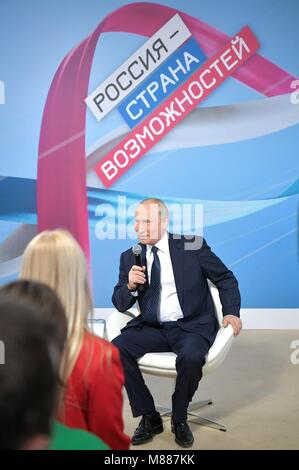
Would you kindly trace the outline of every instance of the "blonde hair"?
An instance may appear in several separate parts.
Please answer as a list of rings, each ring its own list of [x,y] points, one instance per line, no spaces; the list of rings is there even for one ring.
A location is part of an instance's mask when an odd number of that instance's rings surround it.
[[[20,275],[22,279],[32,280],[42,282],[46,284],[54,290],[60,299],[65,310],[67,319],[67,339],[62,361],[61,370],[61,375],[65,384],[70,375],[80,351],[82,344],[85,331],[88,330],[88,317],[92,310],[91,294],[89,285],[86,260],[82,250],[74,238],[67,231],[60,229],[42,232],[32,239],[25,250],[22,263]]]

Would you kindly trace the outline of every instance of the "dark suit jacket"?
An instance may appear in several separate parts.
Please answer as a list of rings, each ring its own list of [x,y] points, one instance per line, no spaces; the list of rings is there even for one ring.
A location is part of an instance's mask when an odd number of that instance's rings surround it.
[[[169,246],[178,298],[184,318],[177,321],[183,330],[202,333],[209,341],[213,343],[218,326],[215,316],[213,300],[208,286],[207,279],[211,280],[218,289],[222,306],[223,315],[232,315],[239,316],[240,306],[240,294],[237,281],[233,274],[211,250],[204,239],[196,236],[192,241],[200,248],[195,250],[184,249],[191,246],[191,240],[183,237],[177,238],[178,236],[169,234]],[[118,282],[114,289],[112,300],[113,304],[120,312],[124,312],[133,306],[138,298],[141,314],[128,323],[127,327],[140,327],[142,323],[142,310],[144,293],[140,292],[137,298],[133,296],[127,287],[129,271],[135,263],[135,258],[131,248],[121,255]],[[142,263],[146,267],[146,247],[142,244]]]

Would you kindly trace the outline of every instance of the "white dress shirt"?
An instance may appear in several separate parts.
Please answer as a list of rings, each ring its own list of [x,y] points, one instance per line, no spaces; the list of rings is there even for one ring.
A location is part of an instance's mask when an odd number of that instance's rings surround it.
[[[169,249],[168,238],[168,233],[166,232],[159,242],[155,245],[158,249],[157,253],[160,261],[161,273],[161,290],[160,313],[158,320],[161,322],[170,321],[175,321],[184,317],[178,299],[173,270]],[[150,283],[151,268],[153,261],[152,245],[146,245],[147,274],[149,283]]]

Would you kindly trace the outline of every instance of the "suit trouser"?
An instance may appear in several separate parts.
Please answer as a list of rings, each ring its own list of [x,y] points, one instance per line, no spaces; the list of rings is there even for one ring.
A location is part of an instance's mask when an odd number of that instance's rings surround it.
[[[154,327],[145,325],[137,328],[133,327],[125,330],[117,337],[113,340],[113,344],[119,349],[125,376],[125,386],[134,417],[155,412],[155,407],[153,398],[145,383],[137,363],[138,359],[148,352],[173,352],[177,355],[176,364],[177,376],[175,390],[172,396],[172,415],[174,422],[180,422],[186,420],[188,405],[198,387],[199,382],[202,376],[202,368],[205,363],[205,358],[208,352],[210,345],[208,340],[200,334],[182,330],[180,326],[175,322],[166,322],[163,327],[158,326]]]

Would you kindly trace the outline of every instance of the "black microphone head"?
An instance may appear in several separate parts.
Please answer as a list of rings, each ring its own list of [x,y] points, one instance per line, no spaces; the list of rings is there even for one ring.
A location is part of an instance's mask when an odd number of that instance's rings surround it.
[[[142,252],[142,247],[138,244],[134,246],[133,245],[132,250],[135,256],[140,256]]]

